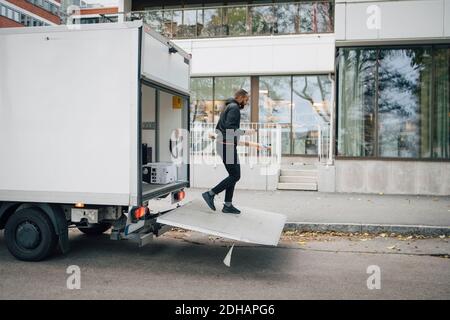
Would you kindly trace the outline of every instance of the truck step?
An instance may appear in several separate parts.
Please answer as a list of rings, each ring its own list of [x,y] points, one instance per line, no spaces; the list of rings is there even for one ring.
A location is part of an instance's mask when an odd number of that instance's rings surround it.
[[[302,176],[313,177],[317,177],[318,173],[318,171],[316,170],[308,170],[290,169],[281,169],[280,175],[283,176]]]
[[[277,189],[282,190],[302,190],[313,191],[317,191],[317,183],[278,183]]]
[[[317,177],[313,176],[280,176],[279,181],[279,182],[284,183],[317,183]]]

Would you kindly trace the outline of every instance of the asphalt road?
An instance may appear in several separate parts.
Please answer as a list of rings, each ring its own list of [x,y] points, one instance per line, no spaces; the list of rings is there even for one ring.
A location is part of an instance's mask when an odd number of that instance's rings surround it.
[[[66,255],[57,255],[40,263],[28,263],[15,260],[8,252],[4,242],[3,232],[0,233],[0,299],[205,299],[450,299],[450,259],[442,257],[450,253],[449,239],[434,239],[400,242],[395,239],[374,238],[366,239],[337,238],[306,241],[285,240],[280,247],[273,248],[240,244],[234,248],[230,269],[222,263],[230,243],[194,233],[171,232],[157,239],[150,245],[140,248],[128,241],[110,241],[107,235],[91,238],[71,229],[71,252]],[[381,273],[381,288],[372,290],[367,289],[367,268],[371,265],[379,265]],[[70,265],[79,265],[81,289],[68,290],[66,282],[69,276],[66,272]]]

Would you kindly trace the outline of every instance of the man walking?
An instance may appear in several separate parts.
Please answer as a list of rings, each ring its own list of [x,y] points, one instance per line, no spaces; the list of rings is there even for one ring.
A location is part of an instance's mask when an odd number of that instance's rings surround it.
[[[210,208],[215,211],[214,196],[225,190],[225,200],[222,212],[226,213],[239,214],[240,210],[233,206],[232,201],[236,183],[240,180],[241,174],[240,165],[237,153],[237,144],[259,148],[258,149],[264,148],[259,144],[249,142],[241,143],[239,141],[240,135],[254,133],[254,130],[240,130],[240,110],[243,109],[248,102],[249,98],[248,94],[244,89],[240,89],[235,93],[234,98],[227,99],[225,107],[221,114],[218,122],[216,128],[217,137],[216,142],[216,147],[217,151],[220,156],[229,175],[216,186],[210,190],[201,195]]]

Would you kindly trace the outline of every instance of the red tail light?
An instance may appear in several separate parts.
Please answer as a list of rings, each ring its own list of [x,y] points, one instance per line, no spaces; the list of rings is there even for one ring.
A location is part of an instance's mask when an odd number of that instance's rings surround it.
[[[134,214],[135,218],[139,220],[140,219],[145,216],[149,209],[146,207],[141,207],[137,208],[134,212]]]
[[[185,191],[182,190],[182,191],[177,192],[174,196],[175,199],[179,201],[183,200],[185,197]]]

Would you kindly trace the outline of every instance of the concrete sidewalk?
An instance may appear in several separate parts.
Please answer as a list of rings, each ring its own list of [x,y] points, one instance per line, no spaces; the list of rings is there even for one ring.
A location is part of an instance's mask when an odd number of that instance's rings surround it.
[[[265,191],[235,190],[234,203],[237,207],[248,207],[286,214],[288,218],[286,228],[290,229],[318,231],[367,232],[392,232],[405,234],[410,233],[429,235],[439,235],[443,234],[450,235],[450,197],[386,195],[327,193],[300,191]],[[206,190],[192,188],[187,190],[188,198],[201,198],[201,193]],[[216,207],[220,208],[223,201],[224,193],[216,196]]]

